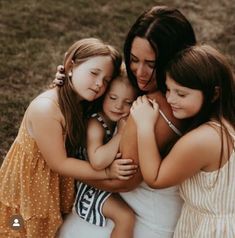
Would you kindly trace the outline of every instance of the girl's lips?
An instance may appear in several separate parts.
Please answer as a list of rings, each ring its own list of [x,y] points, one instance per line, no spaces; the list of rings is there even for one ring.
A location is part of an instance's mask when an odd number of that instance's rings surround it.
[[[171,105],[172,112],[173,111],[179,110],[179,107],[176,107]]]

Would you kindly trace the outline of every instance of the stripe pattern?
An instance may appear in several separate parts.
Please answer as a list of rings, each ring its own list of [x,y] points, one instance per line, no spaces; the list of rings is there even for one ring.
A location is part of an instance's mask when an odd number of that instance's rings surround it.
[[[102,212],[102,207],[107,198],[111,195],[111,193],[97,189],[81,182],[77,182],[77,193],[74,204],[74,209],[77,214],[83,219],[88,222],[94,224],[98,226],[104,227],[106,224],[106,220]],[[94,113],[91,117],[95,118],[100,122],[103,127],[105,131],[105,134],[104,143],[107,143],[112,137],[112,136],[111,132],[106,124],[102,118],[98,113]],[[84,151],[80,151],[83,155],[84,155]]]
[[[88,185],[81,183],[77,182],[77,193],[75,201],[74,208],[77,214],[83,219],[95,225],[104,227],[106,225],[106,221],[104,216],[102,212],[102,208],[103,204],[107,198],[111,195],[111,193],[97,189]]]
[[[227,163],[219,170],[211,172],[206,172],[202,171],[182,183],[180,187],[180,194],[185,202],[183,206],[182,211],[175,230],[174,238],[235,238],[235,158],[235,153],[234,149]],[[231,133],[231,134],[234,139],[234,147],[235,145],[235,135]]]

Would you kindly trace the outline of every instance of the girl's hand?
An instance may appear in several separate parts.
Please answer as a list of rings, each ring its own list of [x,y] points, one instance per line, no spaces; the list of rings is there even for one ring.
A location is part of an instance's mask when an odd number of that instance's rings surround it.
[[[56,73],[54,81],[53,79],[53,84],[57,85],[58,86],[62,86],[64,84],[65,74],[64,67],[63,65],[59,65],[58,67],[57,65],[57,71]]]
[[[138,166],[133,164],[133,161],[130,159],[124,159],[118,158],[122,155],[119,153],[118,153],[115,160],[114,160],[110,166],[105,169],[108,178],[113,179],[127,180],[131,178],[137,171]]]
[[[156,122],[158,118],[159,112],[159,106],[156,102],[155,100],[148,99],[147,96],[144,95],[137,98],[137,99],[133,104],[131,108],[131,114],[138,128],[139,127],[146,125],[155,125]]]
[[[128,118],[124,117],[126,118],[121,118],[117,123],[117,133],[122,133],[123,129],[124,128],[126,124],[126,119]]]

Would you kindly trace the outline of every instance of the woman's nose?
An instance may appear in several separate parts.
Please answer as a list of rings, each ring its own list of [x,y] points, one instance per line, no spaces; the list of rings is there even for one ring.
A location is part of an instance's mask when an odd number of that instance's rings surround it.
[[[144,65],[140,63],[137,67],[136,72],[136,76],[143,76],[145,74]]]

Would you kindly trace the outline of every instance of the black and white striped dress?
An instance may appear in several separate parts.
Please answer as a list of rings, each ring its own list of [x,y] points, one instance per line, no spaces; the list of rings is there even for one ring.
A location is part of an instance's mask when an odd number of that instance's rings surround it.
[[[94,224],[98,226],[102,226],[102,227],[106,225],[106,220],[102,212],[102,208],[103,204],[105,201],[111,194],[110,192],[103,191],[90,186],[81,182],[77,182],[77,194],[76,196],[74,205],[74,209],[79,216],[90,223]],[[95,118],[100,122],[103,127],[105,131],[105,138],[104,143],[107,143],[112,137],[112,136],[111,132],[106,124],[98,113],[94,113],[91,117]],[[82,158],[86,157],[83,152],[81,156]]]

